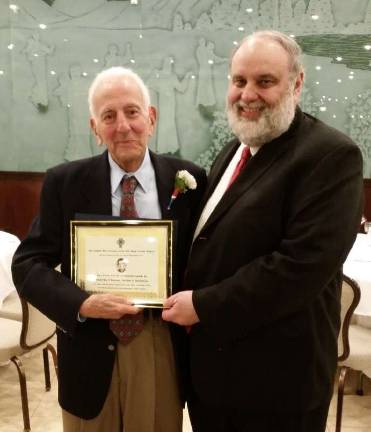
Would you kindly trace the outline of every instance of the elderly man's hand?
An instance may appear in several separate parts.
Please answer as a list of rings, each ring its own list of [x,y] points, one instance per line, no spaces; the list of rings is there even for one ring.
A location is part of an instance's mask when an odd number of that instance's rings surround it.
[[[188,290],[189,291],[182,291],[175,294],[168,298],[164,303],[164,309],[162,313],[162,318],[166,321],[170,321],[178,324],[187,326],[192,325],[200,321],[195,310],[193,306],[192,297],[192,291]]]
[[[134,315],[141,311],[141,308],[132,305],[132,303],[127,299],[123,297],[110,294],[93,294],[82,303],[79,312],[80,316],[92,318],[118,319],[127,314]]]

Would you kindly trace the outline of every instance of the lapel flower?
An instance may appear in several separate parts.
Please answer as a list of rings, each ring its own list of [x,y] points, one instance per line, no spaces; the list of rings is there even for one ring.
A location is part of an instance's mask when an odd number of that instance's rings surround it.
[[[180,193],[185,193],[189,189],[196,189],[197,185],[197,183],[193,175],[192,175],[186,170],[181,170],[176,173],[174,185],[174,189],[172,193],[170,201],[167,208],[169,211],[172,205],[172,204]]]

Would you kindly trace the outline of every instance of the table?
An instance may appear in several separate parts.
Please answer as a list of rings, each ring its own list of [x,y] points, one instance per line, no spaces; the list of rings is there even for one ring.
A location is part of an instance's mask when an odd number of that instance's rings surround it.
[[[355,280],[359,284],[361,291],[361,298],[359,304],[355,310],[354,314],[357,324],[361,325],[365,327],[371,328],[371,231],[367,234],[358,234],[355,242],[344,264],[343,273]]]
[[[15,287],[12,280],[11,271],[11,264],[14,253],[20,242],[20,240],[15,236],[4,231],[0,231],[0,308],[2,305],[3,301],[11,292],[15,291]]]

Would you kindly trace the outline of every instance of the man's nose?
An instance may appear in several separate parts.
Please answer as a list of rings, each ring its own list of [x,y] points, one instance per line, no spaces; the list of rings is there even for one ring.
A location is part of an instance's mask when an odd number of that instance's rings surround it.
[[[252,102],[257,100],[258,98],[259,100],[259,96],[254,85],[249,83],[247,83],[243,89],[241,95],[241,100],[245,102]]]
[[[124,113],[119,112],[117,115],[117,130],[121,132],[125,132],[129,130],[130,130],[130,126],[129,122]]]

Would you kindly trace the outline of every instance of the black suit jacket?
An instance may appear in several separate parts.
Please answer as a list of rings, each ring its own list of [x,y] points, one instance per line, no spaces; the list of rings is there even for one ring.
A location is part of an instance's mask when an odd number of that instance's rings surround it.
[[[77,213],[104,215],[112,215],[110,173],[107,152],[102,155],[61,165],[49,170],[46,175],[41,195],[40,213],[32,225],[29,235],[21,244],[15,254],[12,267],[15,284],[20,295],[57,323],[59,379],[59,400],[62,407],[76,416],[87,419],[97,416],[103,406],[110,383],[115,354],[111,347],[116,345],[116,338],[109,329],[109,321],[101,319],[89,319],[83,323],[77,322],[77,314],[82,302],[87,298],[88,294],[77,287],[70,279],[70,222]],[[198,205],[206,180],[205,172],[190,162],[165,156],[149,153],[155,170],[158,194],[163,219],[178,219],[177,247],[175,257],[175,290],[179,287],[176,283],[182,276],[189,245],[195,209]],[[198,185],[197,189],[178,196],[170,210],[166,210],[173,188],[176,171],[186,169],[195,176]],[[179,361],[184,356],[182,336],[183,328],[173,326],[172,331],[173,338],[178,334],[176,354]],[[61,263],[61,274],[53,269]],[[179,363],[180,375],[184,366]]]
[[[266,144],[248,162],[245,169],[224,195],[194,242],[187,271],[185,286],[194,290],[193,301],[200,320],[191,330],[191,372],[193,388],[203,402],[261,412],[307,411],[331,397],[337,360],[337,337],[339,328],[340,292],[342,265],[358,231],[362,208],[363,183],[361,154],[358,147],[347,137],[297,109],[296,116],[289,130],[278,138]],[[205,204],[239,145],[238,141],[233,141],[224,148],[216,160],[209,176],[209,184],[203,203]]]

